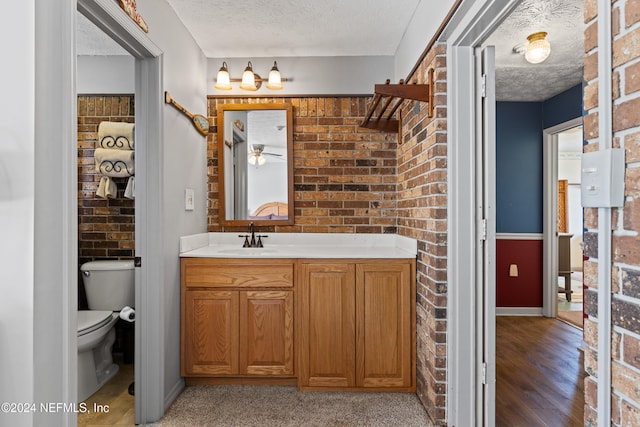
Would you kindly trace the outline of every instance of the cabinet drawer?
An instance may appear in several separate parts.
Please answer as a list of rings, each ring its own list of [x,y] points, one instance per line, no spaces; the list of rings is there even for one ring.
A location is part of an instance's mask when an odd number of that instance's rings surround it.
[[[294,279],[294,263],[289,260],[278,260],[270,259],[265,261],[253,259],[199,259],[189,258],[182,260],[182,267],[181,271],[183,282],[187,288],[197,288],[242,287],[246,288],[293,287]]]

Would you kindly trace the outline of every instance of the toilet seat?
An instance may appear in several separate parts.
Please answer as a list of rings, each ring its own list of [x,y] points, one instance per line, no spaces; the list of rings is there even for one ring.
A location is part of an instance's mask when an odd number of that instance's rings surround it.
[[[82,336],[98,329],[109,323],[113,317],[113,311],[95,310],[78,310],[77,327],[77,332],[78,336]]]

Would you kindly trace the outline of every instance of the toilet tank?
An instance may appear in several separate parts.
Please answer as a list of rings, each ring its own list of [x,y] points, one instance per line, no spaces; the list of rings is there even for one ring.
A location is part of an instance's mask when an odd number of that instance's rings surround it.
[[[84,263],[80,268],[82,275],[89,310],[102,310],[119,311],[126,306],[134,307],[135,301],[135,281],[133,260],[101,260]]]

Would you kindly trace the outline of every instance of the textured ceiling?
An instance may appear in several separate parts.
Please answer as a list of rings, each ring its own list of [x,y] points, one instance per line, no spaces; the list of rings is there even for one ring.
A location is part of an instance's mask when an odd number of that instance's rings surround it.
[[[220,58],[247,57],[394,55],[401,39],[411,19],[420,0],[263,0],[251,1],[225,0],[212,1],[194,0],[167,0],[208,57]]]
[[[419,3],[425,0],[270,0],[243,1],[239,0],[167,0],[208,57],[216,58],[249,57],[394,55],[401,39]],[[524,0],[484,44],[496,46],[496,98],[502,101],[542,101],[582,82],[583,52],[583,0]],[[78,55],[128,55],[126,51],[113,42],[85,18],[78,13]],[[513,52],[513,47],[526,41],[527,35],[538,31],[546,31],[552,48],[551,54],[545,62],[535,65],[527,63],[522,55]]]
[[[583,36],[584,32],[583,13],[583,0],[524,0],[489,38],[484,44],[496,46],[496,99],[503,101],[540,101],[545,100],[581,82],[582,77],[584,50]],[[542,64],[528,64],[522,55],[513,52],[513,46],[525,42],[528,35],[540,31],[548,32],[548,39],[551,45],[551,54]]]

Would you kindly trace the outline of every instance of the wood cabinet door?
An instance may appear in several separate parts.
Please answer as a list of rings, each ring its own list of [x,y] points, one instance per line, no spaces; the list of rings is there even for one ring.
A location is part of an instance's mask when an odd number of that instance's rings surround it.
[[[185,291],[185,306],[183,312],[184,327],[183,332],[183,375],[205,375],[238,374],[238,353],[239,349],[238,336],[238,314],[239,296],[237,291]]]
[[[392,263],[358,264],[356,268],[356,375],[358,387],[411,387],[412,363],[411,351],[412,347],[411,326],[412,307],[411,302],[411,269],[409,263]]]
[[[302,387],[355,387],[355,265],[348,263],[336,263],[326,264],[302,263],[301,268],[301,282],[300,295],[301,307],[299,311],[301,330],[299,335],[301,352],[299,372],[299,382]]]
[[[293,291],[276,291],[240,291],[240,374],[247,375],[294,375],[294,350],[293,301]]]

